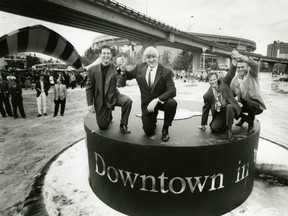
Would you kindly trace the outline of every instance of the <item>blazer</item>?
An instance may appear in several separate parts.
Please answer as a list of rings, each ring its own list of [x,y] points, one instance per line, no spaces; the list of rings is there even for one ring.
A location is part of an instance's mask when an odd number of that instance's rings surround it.
[[[108,68],[105,80],[104,93],[103,90],[102,76],[101,67],[101,63],[100,63],[89,68],[88,70],[86,88],[86,97],[88,106],[95,104],[94,105],[94,109],[95,107],[96,114],[100,112],[100,110],[104,103],[108,108],[109,108],[113,110],[115,107],[116,102],[116,98],[120,95],[120,93],[117,88],[117,80],[118,74],[115,70],[115,67],[111,62]]]
[[[8,94],[9,90],[9,86],[8,81],[4,80],[3,79],[1,84],[0,82],[0,93],[5,95],[6,97]]]
[[[41,87],[40,80],[38,80],[37,82],[36,80],[35,86],[36,92],[36,96],[39,97],[41,93]],[[46,96],[48,95],[49,87],[49,85],[47,81],[43,80],[44,86],[44,91]]]
[[[230,86],[231,81],[235,75],[236,70],[236,66],[232,65],[229,70],[225,77],[220,77],[218,80],[218,86],[219,90],[224,98],[226,99],[227,103],[231,104],[236,112],[237,116],[239,116],[241,112],[241,109],[237,101],[234,96]],[[204,101],[204,105],[202,109],[202,114],[201,125],[207,125],[208,118],[209,114],[210,109],[211,110],[212,116],[213,119],[215,115],[215,99],[213,91],[211,87],[210,87],[204,95],[203,97]]]
[[[15,87],[11,86],[9,90],[10,90],[11,97],[11,101],[18,102],[23,100],[22,93],[22,88],[17,84]]]
[[[153,99],[158,98],[162,101],[164,102],[171,98],[175,97],[176,95],[176,90],[175,85],[173,79],[173,72],[169,69],[164,67],[163,65],[159,64],[156,73],[154,83],[151,89],[150,87],[149,87],[145,77],[148,66],[149,65],[145,62],[138,64],[131,71],[127,71],[122,77],[126,79],[130,80],[135,78],[138,84],[141,94],[141,101],[142,107],[147,107],[147,106]],[[121,83],[123,82],[118,82]]]
[[[65,84],[61,84],[60,87],[60,92],[59,89],[59,84],[55,84],[54,87],[54,100],[58,100],[60,97],[60,100],[64,100],[67,96],[67,91],[66,86]]]
[[[238,75],[234,77],[230,85],[231,88],[234,94],[238,95],[239,98],[240,93],[246,95],[244,96],[246,100],[252,100],[257,101],[257,102],[262,110],[265,110],[266,108],[264,101],[261,96],[260,93],[260,89],[258,76],[259,72],[259,67],[258,63],[254,60],[253,59],[249,59],[247,63],[250,67],[243,81],[243,92],[241,92],[240,87],[240,85],[238,79]]]

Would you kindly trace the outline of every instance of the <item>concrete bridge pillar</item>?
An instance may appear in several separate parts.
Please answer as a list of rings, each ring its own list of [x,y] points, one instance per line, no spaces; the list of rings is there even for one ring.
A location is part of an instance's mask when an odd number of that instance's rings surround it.
[[[273,63],[269,62],[268,65],[268,71],[273,72],[273,70],[275,63]]]
[[[285,68],[284,73],[287,74],[288,74],[288,64],[285,64]]]
[[[200,69],[201,65],[201,60],[202,52],[193,52],[193,73]]]

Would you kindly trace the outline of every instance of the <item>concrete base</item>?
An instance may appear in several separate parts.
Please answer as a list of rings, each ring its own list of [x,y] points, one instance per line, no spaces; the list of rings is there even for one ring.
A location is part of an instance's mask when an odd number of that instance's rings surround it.
[[[43,187],[43,193],[45,207],[50,216],[58,215],[67,216],[91,215],[106,216],[123,216],[125,215],[108,206],[99,199],[94,193],[89,185],[88,176],[89,171],[88,166],[88,156],[85,141],[84,139],[71,147],[63,153],[52,163],[48,172],[45,177],[45,181]],[[287,205],[288,199],[288,187],[278,184],[270,184],[260,179],[255,179],[252,192],[247,200],[231,212],[225,214],[225,216],[241,216],[245,215],[254,216],[283,216],[287,215],[288,209]],[[268,163],[271,167],[274,163],[288,167],[288,151],[272,143],[260,139],[259,144],[257,162],[257,168]],[[280,155],[276,154],[281,151]]]
[[[225,133],[221,134],[213,134],[209,129],[205,131],[199,130],[197,126],[201,120],[201,116],[194,116],[187,119],[174,121],[170,131],[171,139],[167,142],[161,142],[161,130],[163,121],[158,121],[158,126],[154,136],[148,136],[143,133],[141,118],[131,117],[129,123],[132,133],[128,135],[121,134],[119,130],[119,116],[117,109],[113,115],[113,120],[108,130],[103,131],[98,129],[94,115],[88,114],[84,120],[88,152],[89,170],[89,180],[92,189],[99,198],[111,207],[128,215],[216,215],[223,214],[235,208],[245,201],[251,192],[253,187],[255,164],[260,128],[259,122],[255,121],[255,133],[246,134],[247,127],[233,127],[233,132],[236,138],[232,143],[228,140]]]

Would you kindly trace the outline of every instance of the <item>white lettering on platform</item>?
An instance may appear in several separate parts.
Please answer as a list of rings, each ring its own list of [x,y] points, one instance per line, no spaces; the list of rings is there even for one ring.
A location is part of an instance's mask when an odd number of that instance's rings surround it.
[[[239,166],[237,170],[237,177],[235,183],[237,183],[247,177],[248,177],[249,173],[249,163],[247,163],[242,166],[241,167],[241,162],[239,159]]]
[[[129,188],[134,189],[138,189],[145,192],[161,193],[165,194],[166,193],[180,194],[186,191],[186,190],[192,193],[203,192],[204,190],[208,191],[212,191],[219,190],[224,188],[224,177],[223,173],[219,173],[211,175],[188,177],[181,177],[177,176],[169,179],[165,174],[165,172],[158,176],[140,174],[135,172],[131,172],[126,170],[118,169],[112,166],[107,166],[102,156],[94,151],[95,157],[95,171],[98,175],[103,177],[107,176],[108,180],[113,183],[117,183]],[[239,166],[237,170],[237,175],[235,183],[237,183],[246,178],[249,174],[249,163],[243,164],[239,160]]]

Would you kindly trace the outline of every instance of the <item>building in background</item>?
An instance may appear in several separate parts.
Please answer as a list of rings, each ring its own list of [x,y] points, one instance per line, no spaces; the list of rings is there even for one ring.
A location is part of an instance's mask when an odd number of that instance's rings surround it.
[[[19,53],[11,55],[10,55],[0,58],[0,69],[4,70],[5,69],[22,69],[26,68],[27,63],[26,59],[26,55],[23,53]]]
[[[278,41],[274,41],[274,42],[268,45],[267,48],[267,56],[270,57],[283,58],[287,58],[288,60],[288,43]]]

